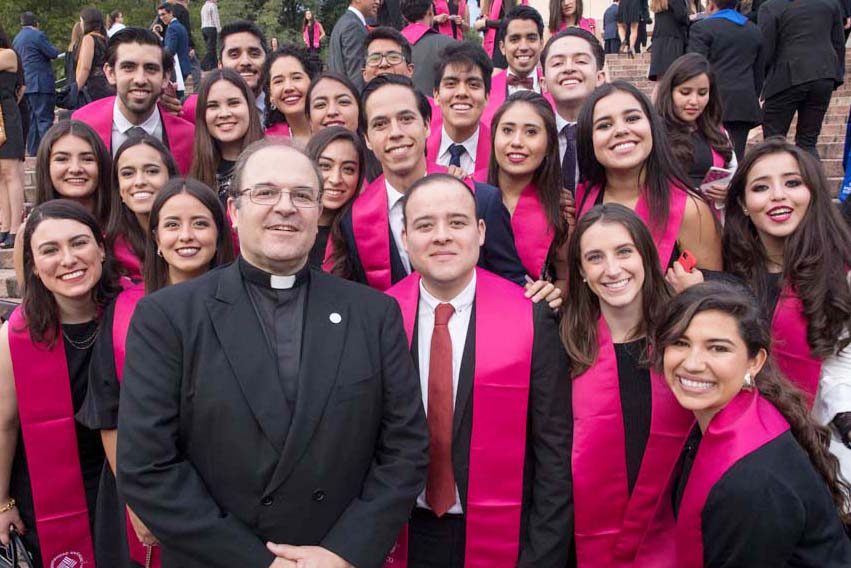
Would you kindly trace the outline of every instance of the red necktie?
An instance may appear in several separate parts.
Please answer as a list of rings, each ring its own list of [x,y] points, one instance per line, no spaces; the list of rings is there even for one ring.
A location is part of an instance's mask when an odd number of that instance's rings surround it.
[[[454,312],[452,304],[442,303],[435,308],[435,320],[431,343],[429,366],[428,399],[427,416],[430,438],[428,475],[426,489],[426,502],[436,516],[441,517],[455,504],[455,480],[452,466],[451,445],[453,418],[452,343],[447,323]]]
[[[528,90],[532,90],[534,85],[533,78],[529,76],[522,78],[512,74],[507,74],[507,80],[508,86],[513,87],[520,87],[524,88]]]

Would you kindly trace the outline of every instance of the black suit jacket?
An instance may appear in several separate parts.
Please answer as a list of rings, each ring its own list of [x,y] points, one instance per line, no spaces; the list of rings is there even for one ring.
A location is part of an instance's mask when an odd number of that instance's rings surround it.
[[[762,122],[762,111],[758,100],[763,87],[764,73],[764,65],[761,33],[758,27],[749,21],[741,26],[722,18],[708,18],[695,23],[690,27],[688,51],[700,53],[708,59],[715,73],[722,104],[722,121],[738,121],[758,124]]]
[[[534,568],[547,567],[561,568],[566,565],[573,538],[573,513],[571,455],[573,425],[571,383],[566,352],[561,344],[556,317],[546,304],[540,303],[533,306],[534,332],[527,424],[526,455],[523,477],[523,500],[518,567]],[[474,411],[473,388],[476,356],[475,343],[475,308],[474,303],[460,368],[453,421],[452,455],[454,472],[462,506],[466,509],[468,490],[470,448]],[[417,330],[416,325],[410,350],[418,369]]]
[[[140,300],[130,326],[118,429],[118,486],[125,499],[162,543],[164,566],[267,568],[274,559],[264,542],[325,546],[359,568],[380,567],[425,483],[428,439],[416,372],[411,363],[398,305],[386,295],[314,270],[310,274],[298,391],[291,426],[281,409],[287,405],[277,374],[277,366],[246,291],[237,262],[187,283],[169,287]]]
[[[845,68],[845,41],[843,27],[844,22],[839,4],[836,0],[769,0],[760,5],[758,18],[765,54],[766,78],[763,96],[767,98],[793,86],[821,79],[833,79],[837,87],[843,83]]]
[[[510,216],[502,201],[499,189],[491,185],[475,182],[475,194],[478,218],[485,220],[486,230],[485,241],[481,249],[478,265],[485,269],[520,285],[526,285],[526,271],[519,258],[514,241]],[[352,266],[351,280],[367,284],[366,274],[359,256],[353,229],[351,209],[348,209],[341,219],[341,229],[347,245],[349,258]],[[395,284],[407,276],[392,234],[390,240],[391,283]]]

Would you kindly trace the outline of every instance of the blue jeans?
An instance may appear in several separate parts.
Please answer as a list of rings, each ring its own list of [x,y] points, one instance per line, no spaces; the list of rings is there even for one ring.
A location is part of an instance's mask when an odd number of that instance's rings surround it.
[[[30,109],[30,124],[27,139],[27,153],[31,156],[35,156],[39,145],[42,138],[54,122],[55,93],[27,93],[26,96]]]

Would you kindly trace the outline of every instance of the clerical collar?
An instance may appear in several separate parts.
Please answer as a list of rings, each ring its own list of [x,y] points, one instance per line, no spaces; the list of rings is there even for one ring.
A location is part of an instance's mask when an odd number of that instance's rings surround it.
[[[307,262],[296,274],[287,276],[278,276],[265,271],[251,264],[242,257],[238,258],[240,272],[244,279],[260,287],[271,289],[288,289],[300,286],[309,280],[310,267]]]

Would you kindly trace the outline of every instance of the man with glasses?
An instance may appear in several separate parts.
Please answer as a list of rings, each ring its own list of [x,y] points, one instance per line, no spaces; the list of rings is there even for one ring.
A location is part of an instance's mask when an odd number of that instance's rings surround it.
[[[393,544],[426,482],[428,436],[416,373],[406,343],[399,307],[388,296],[307,267],[321,212],[321,175],[305,154],[280,138],[259,141],[245,150],[236,164],[228,210],[240,237],[241,257],[229,266],[181,286],[172,286],[139,302],[128,336],[124,387],[119,415],[118,476],[122,495],[161,542],[163,564],[197,568],[212,566],[292,567],[297,565],[343,568],[380,565]]]
[[[396,74],[409,77],[413,77],[415,67],[411,62],[412,58],[411,43],[397,30],[390,27],[377,27],[369,32],[364,41],[365,59],[362,71],[364,83],[367,83],[377,76],[388,74]]]

